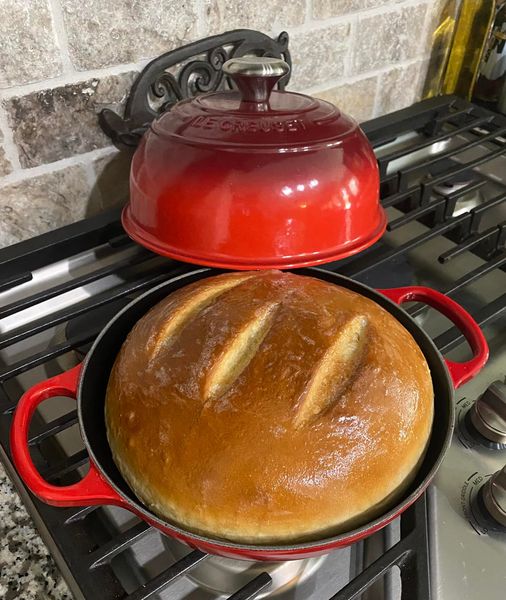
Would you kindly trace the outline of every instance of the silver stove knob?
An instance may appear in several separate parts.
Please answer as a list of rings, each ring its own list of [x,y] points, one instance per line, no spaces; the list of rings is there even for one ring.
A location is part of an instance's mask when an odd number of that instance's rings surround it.
[[[502,526],[506,528],[506,464],[501,470],[496,472],[482,488],[482,494],[483,502],[488,513],[494,520]]]
[[[471,422],[479,433],[489,441],[499,444],[506,444],[506,384],[500,381],[495,381],[489,386],[481,396],[477,399],[470,412]]]

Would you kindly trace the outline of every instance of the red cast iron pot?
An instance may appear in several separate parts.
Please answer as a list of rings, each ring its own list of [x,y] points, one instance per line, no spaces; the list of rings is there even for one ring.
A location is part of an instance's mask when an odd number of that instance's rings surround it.
[[[374,243],[385,231],[386,219],[379,202],[379,179],[377,163],[370,144],[356,122],[329,103],[299,94],[272,90],[277,81],[288,72],[289,66],[281,59],[252,57],[231,59],[222,68],[240,90],[206,94],[177,104],[154,123],[144,137],[133,158],[130,181],[130,201],[123,213],[123,227],[134,240],[157,253],[187,262],[231,269],[286,268],[315,265],[355,254]]]
[[[237,544],[224,539],[201,536],[156,516],[135,497],[116,467],[107,441],[104,414],[105,391],[113,362],[125,338],[136,322],[154,305],[173,291],[196,280],[213,275],[213,271],[203,269],[168,281],[141,296],[126,307],[108,324],[96,340],[83,365],[38,384],[24,394],[15,412],[11,432],[11,446],[14,462],[23,481],[41,500],[56,506],[81,506],[101,504],[117,505],[132,512],[164,533],[203,551],[231,558],[278,561],[304,558],[326,553],[338,547],[346,546],[379,530],[408,508],[424,491],[434,476],[450,443],[454,421],[454,389],[469,380],[481,369],[488,357],[487,343],[477,324],[463,308],[442,294],[425,287],[410,287],[377,291],[340,275],[316,269],[303,270],[298,272],[331,282],[359,293],[377,302],[401,322],[414,337],[429,364],[435,394],[434,421],[428,448],[418,473],[401,500],[386,513],[354,530],[324,539],[298,544],[273,546]],[[66,487],[55,486],[43,480],[32,462],[28,445],[28,432],[31,418],[39,403],[53,396],[66,396],[77,398],[79,422],[82,436],[90,457],[90,470],[80,482]],[[467,339],[473,352],[473,358],[466,362],[458,363],[443,358],[427,335],[411,317],[397,305],[407,301],[422,301],[437,309],[454,322]]]

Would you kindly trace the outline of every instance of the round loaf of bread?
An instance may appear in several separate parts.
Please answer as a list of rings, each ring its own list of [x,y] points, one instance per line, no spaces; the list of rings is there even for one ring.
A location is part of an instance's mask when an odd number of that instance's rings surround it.
[[[176,291],[150,310],[135,326],[124,343],[112,369],[106,395],[106,427],[112,453],[119,470],[137,497],[159,516],[193,532],[244,543],[272,544],[311,540],[352,529],[383,513],[399,496],[413,478],[427,447],[433,418],[433,386],[426,359],[410,334],[392,315],[370,299],[319,279],[276,271],[231,273],[204,279]]]

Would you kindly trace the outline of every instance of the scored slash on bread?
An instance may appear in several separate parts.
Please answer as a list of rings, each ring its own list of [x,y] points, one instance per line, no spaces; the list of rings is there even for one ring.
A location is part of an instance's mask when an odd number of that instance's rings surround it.
[[[349,319],[340,330],[315,367],[311,378],[301,396],[294,422],[296,427],[303,426],[326,410],[333,402],[339,398],[351,382],[362,360],[366,344],[368,322],[366,316],[357,315]]]
[[[201,289],[187,299],[173,311],[157,333],[155,338],[152,343],[151,359],[159,352],[161,348],[169,344],[175,337],[189,320],[212,303],[218,296],[225,292],[255,276],[255,274],[240,274],[213,281],[212,284]]]
[[[367,320],[364,316],[357,315],[350,318],[339,331],[315,367],[310,379],[301,395],[297,404],[294,424],[297,428],[305,425],[327,409],[345,390],[353,378],[362,359],[366,336]],[[203,383],[203,401],[207,402],[223,395],[228,391],[254,357],[272,326],[274,317],[282,302],[268,302],[255,310],[228,342],[224,349],[209,368]],[[168,346],[179,334],[187,322],[194,318],[224,293],[249,280],[258,278],[261,274],[240,274],[229,276],[217,281],[189,297],[173,311],[159,330],[152,344],[151,357],[155,357],[162,347]]]
[[[272,326],[276,312],[280,304],[276,302],[270,302],[256,310],[252,318],[246,322],[226,347],[224,351],[210,369],[207,375],[204,385],[204,400],[208,401],[223,395],[233,384],[253,358]]]

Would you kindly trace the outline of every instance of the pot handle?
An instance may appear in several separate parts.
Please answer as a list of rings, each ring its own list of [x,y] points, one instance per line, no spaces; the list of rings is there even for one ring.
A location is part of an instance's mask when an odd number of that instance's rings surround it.
[[[404,302],[420,301],[439,311],[453,322],[467,340],[473,352],[473,356],[469,361],[459,362],[444,359],[449,371],[455,388],[459,387],[474,377],[481,369],[487,361],[489,354],[488,344],[479,326],[470,314],[461,306],[453,300],[440,292],[423,286],[412,286],[407,287],[378,290],[385,296],[400,306]]]
[[[34,494],[48,504],[55,506],[89,506],[99,504],[111,504],[126,507],[126,503],[108,483],[103,479],[94,463],[90,459],[89,470],[82,480],[77,483],[67,486],[56,486],[45,481],[37,470],[32,460],[28,445],[28,437],[30,421],[38,405],[45,400],[57,396],[64,396],[76,399],[78,382],[82,366],[81,364],[65,372],[35,385],[22,396],[15,411],[10,433],[11,450],[14,463],[23,481]]]

